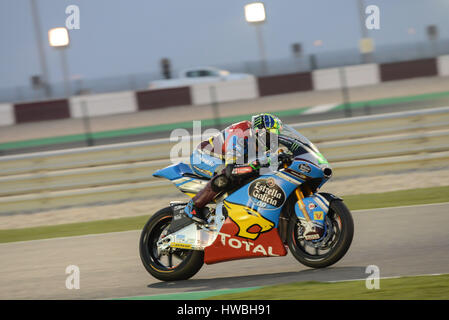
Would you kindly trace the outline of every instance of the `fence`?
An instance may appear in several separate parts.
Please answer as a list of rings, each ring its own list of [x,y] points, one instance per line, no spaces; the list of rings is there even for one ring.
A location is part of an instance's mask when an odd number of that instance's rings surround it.
[[[75,149],[0,157],[0,214],[42,210],[77,205],[81,205],[137,199],[170,194],[177,191],[168,181],[157,180],[151,176],[155,170],[184,159],[166,159],[175,142],[165,139],[154,140]],[[292,126],[316,143],[333,167],[335,177],[358,176],[424,168],[447,167],[449,156],[449,107],[412,111],[297,124]]]
[[[374,113],[387,110],[433,107],[449,105],[449,78],[433,76],[449,76],[449,55],[432,59],[428,59],[379,65],[369,64],[316,70],[310,73],[300,73],[263,77],[250,77],[236,81],[221,81],[167,89],[128,91],[72,97],[68,99],[52,100],[28,103],[0,104],[0,156],[13,154],[143,140],[166,137],[176,128],[192,130],[192,120],[202,120],[202,127],[222,129],[227,125],[242,120],[248,120],[250,115],[262,112],[272,112],[288,123],[326,118],[331,116],[335,118]],[[390,80],[422,76],[432,77],[403,82]],[[36,121],[45,121],[39,125]]]

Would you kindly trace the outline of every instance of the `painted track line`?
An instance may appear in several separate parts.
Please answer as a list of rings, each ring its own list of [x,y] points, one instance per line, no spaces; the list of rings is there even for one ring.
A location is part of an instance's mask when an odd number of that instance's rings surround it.
[[[330,104],[327,104],[319,105],[311,107],[304,112],[303,111],[303,115],[312,114],[322,113],[327,112],[333,109],[339,105],[340,104],[334,103]]]

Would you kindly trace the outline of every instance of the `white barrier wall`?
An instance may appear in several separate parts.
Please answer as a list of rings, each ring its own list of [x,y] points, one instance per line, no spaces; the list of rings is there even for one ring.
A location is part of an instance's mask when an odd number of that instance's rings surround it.
[[[438,76],[449,76],[449,55],[444,55],[446,56],[439,56],[437,59]]]
[[[80,118],[84,116],[98,116],[138,112],[139,110],[136,99],[136,93],[131,91],[109,93],[78,96],[69,98],[70,114],[72,118]],[[205,83],[201,83],[190,85],[190,91],[192,103],[194,105],[210,104],[214,102],[224,102],[259,98],[258,78],[252,76],[243,79],[228,81],[221,81]],[[338,89],[342,88],[342,77],[339,70],[343,70],[347,88],[352,87],[374,85],[381,82],[380,75],[380,69],[378,64],[365,64],[359,65],[348,66],[341,68],[335,68],[321,69],[312,71],[313,90],[319,90]],[[10,103],[0,103],[0,126],[3,126],[15,124],[14,104]],[[449,76],[449,55],[436,57],[438,76]],[[315,107],[312,112],[318,112],[330,108],[330,104]],[[85,115],[82,107],[83,100],[85,103],[87,112]]]
[[[340,79],[341,77],[339,68],[332,68],[328,69],[314,70],[312,73],[312,78],[314,90],[321,90],[334,89],[341,88],[341,83]]]
[[[4,103],[0,104],[0,126],[3,126],[15,124],[14,109],[13,105],[9,103]]]
[[[380,82],[379,68],[377,64],[366,64],[362,65],[351,66],[340,68],[335,68],[316,70],[312,72],[312,78],[315,91],[316,90],[338,89],[343,87],[342,86],[343,79],[345,79],[347,87],[353,87],[376,84]],[[345,73],[342,76],[341,72]]]
[[[381,82],[380,79],[379,66],[376,64],[365,64],[361,65],[349,66],[344,68],[346,75],[346,82],[348,87],[353,87],[377,84]]]
[[[123,91],[125,92],[120,92],[79,96],[70,97],[69,102],[71,117],[78,118],[83,117],[84,113],[82,109],[82,103],[85,102],[88,116],[96,116],[117,114],[126,113],[137,112],[138,110],[134,91]]]
[[[258,98],[259,96],[257,82],[255,77],[248,77],[248,78],[236,80],[194,84],[190,86],[192,101],[193,105],[209,104],[213,102],[221,102],[241,100]]]

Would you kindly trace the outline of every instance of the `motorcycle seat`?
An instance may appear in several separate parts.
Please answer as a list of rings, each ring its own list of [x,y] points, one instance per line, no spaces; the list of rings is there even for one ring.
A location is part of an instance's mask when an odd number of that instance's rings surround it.
[[[196,173],[190,173],[186,172],[182,174],[182,176],[187,177],[203,180],[206,180],[207,181],[211,179],[209,178],[195,174]]]

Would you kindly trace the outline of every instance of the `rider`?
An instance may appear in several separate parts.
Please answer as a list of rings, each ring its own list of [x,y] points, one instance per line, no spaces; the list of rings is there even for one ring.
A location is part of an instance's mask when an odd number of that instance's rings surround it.
[[[275,150],[277,143],[277,136],[282,128],[282,121],[272,114],[262,113],[252,117],[251,121],[243,121],[230,125],[218,134],[200,143],[191,156],[191,167],[197,174],[206,177],[211,178],[204,188],[200,191],[190,200],[185,209],[185,214],[193,220],[202,224],[206,224],[207,222],[202,209],[216,197],[218,193],[229,190],[229,188],[240,184],[247,178],[259,175],[259,171],[261,166],[261,160],[269,163],[269,159],[265,154]],[[252,151],[256,151],[257,154],[262,154],[262,157],[251,159]]]

